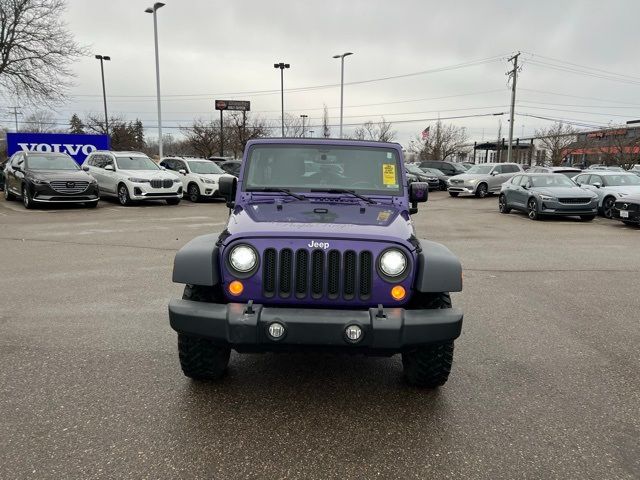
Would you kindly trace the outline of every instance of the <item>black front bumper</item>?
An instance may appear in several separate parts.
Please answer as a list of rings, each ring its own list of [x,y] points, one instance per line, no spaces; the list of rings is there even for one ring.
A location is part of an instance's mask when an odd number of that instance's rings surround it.
[[[170,324],[173,329],[180,333],[208,338],[218,343],[228,345],[238,350],[268,351],[296,347],[310,347],[345,348],[359,350],[397,352],[413,346],[454,340],[460,335],[463,317],[462,311],[455,309],[434,309],[408,310],[401,308],[386,308],[380,311],[376,308],[365,310],[341,310],[285,308],[253,305],[250,313],[246,304],[233,303],[227,304],[204,303],[185,300],[172,300],[169,305]],[[345,331],[349,325],[358,325],[364,332],[359,342],[353,343],[346,338]],[[274,322],[278,322],[285,326],[285,333],[278,341],[268,335],[268,326]]]
[[[635,210],[624,210],[614,207],[612,210],[612,214],[613,218],[619,220],[629,222],[640,223],[640,207]],[[622,212],[627,212],[625,217],[621,216],[624,215]]]

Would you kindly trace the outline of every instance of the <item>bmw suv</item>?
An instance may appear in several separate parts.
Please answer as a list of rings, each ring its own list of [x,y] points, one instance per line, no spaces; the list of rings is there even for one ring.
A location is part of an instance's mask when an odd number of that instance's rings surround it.
[[[133,201],[148,200],[164,200],[171,205],[175,205],[179,203],[183,194],[182,180],[176,175],[159,166],[143,153],[126,151],[95,151],[88,156],[83,164],[83,169],[95,177],[99,185],[101,194],[116,197],[122,205],[130,205]]]

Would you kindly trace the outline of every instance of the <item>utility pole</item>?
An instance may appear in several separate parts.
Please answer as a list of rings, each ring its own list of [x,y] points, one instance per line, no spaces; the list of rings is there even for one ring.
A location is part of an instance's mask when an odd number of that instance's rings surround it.
[[[511,106],[510,115],[509,132],[508,145],[507,162],[512,162],[512,147],[513,137],[514,115],[516,94],[516,90],[518,69],[518,58],[521,53],[519,52],[516,54],[507,61],[513,62],[513,69],[506,74],[512,79],[512,85]]]
[[[14,107],[9,107],[10,111],[11,109],[15,119],[15,131],[18,132],[18,115],[22,115],[22,113],[18,111],[18,107]]]

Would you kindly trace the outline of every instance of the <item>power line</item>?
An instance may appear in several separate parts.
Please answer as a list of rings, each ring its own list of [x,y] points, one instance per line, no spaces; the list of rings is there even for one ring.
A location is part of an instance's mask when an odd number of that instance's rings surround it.
[[[497,61],[502,59],[504,55],[499,55],[482,59],[465,62],[448,66],[403,74],[349,82],[345,82],[345,85],[358,85],[411,77],[454,70],[481,65]],[[259,90],[235,92],[215,93],[187,94],[166,94],[162,96],[163,99],[176,98],[183,98],[206,97],[203,99],[210,99],[217,96],[252,96],[276,94],[280,94],[281,90],[278,89],[274,90]],[[305,92],[315,90],[340,87],[340,84],[330,84],[299,87],[284,89],[285,92]],[[155,95],[110,95],[110,98],[155,98]],[[76,94],[71,97],[99,97],[99,95],[93,94]]]
[[[586,66],[574,63],[564,60],[557,59],[555,58],[529,52],[524,52],[524,53],[533,57],[537,57],[559,63],[565,65],[569,65],[580,68],[580,69],[591,70],[598,72],[605,73],[605,74],[618,76],[640,81],[640,77],[631,75],[616,73],[609,70]]]
[[[616,100],[597,98],[599,97],[580,96],[569,94],[559,93],[533,89],[522,88],[519,90],[543,94],[547,95],[560,96],[564,97],[582,99],[599,101],[613,103],[619,103],[627,105],[636,105],[640,106],[640,104],[634,104],[627,101]]]

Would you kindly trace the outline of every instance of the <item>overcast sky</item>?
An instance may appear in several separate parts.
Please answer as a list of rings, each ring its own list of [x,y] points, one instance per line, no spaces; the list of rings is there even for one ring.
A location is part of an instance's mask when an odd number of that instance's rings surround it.
[[[167,132],[179,135],[178,125],[187,125],[195,117],[216,118],[212,102],[218,98],[250,100],[252,112],[278,124],[280,116],[280,75],[272,63],[282,61],[292,64],[285,73],[285,111],[294,115],[307,114],[317,136],[324,103],[328,106],[332,125],[339,123],[340,62],[331,55],[348,51],[355,52],[345,62],[345,125],[384,118],[394,123],[398,141],[405,145],[436,118],[508,112],[510,96],[505,73],[510,67],[506,59],[518,50],[522,51],[517,108],[518,113],[595,125],[619,124],[640,117],[640,62],[638,36],[639,1],[524,1],[520,0],[484,1],[367,0],[279,1],[168,0],[158,13],[163,122]],[[80,43],[89,47],[92,53],[112,56],[105,68],[109,113],[131,119],[140,118],[147,127],[157,126],[152,15],[143,12],[152,2],[137,0],[69,0],[66,21]],[[55,117],[65,123],[72,113],[103,113],[99,63],[92,56],[76,62],[77,78],[69,102],[57,109]],[[490,116],[444,120],[466,128],[472,140],[495,139],[500,117],[506,137],[508,126],[506,114],[501,117]],[[551,122],[517,114],[514,124],[515,136],[529,135]],[[353,82],[431,71],[406,77],[347,85]],[[314,90],[286,91],[294,88],[328,86]],[[155,129],[147,128],[148,137],[156,135]],[[472,66],[453,67],[475,62]]]

